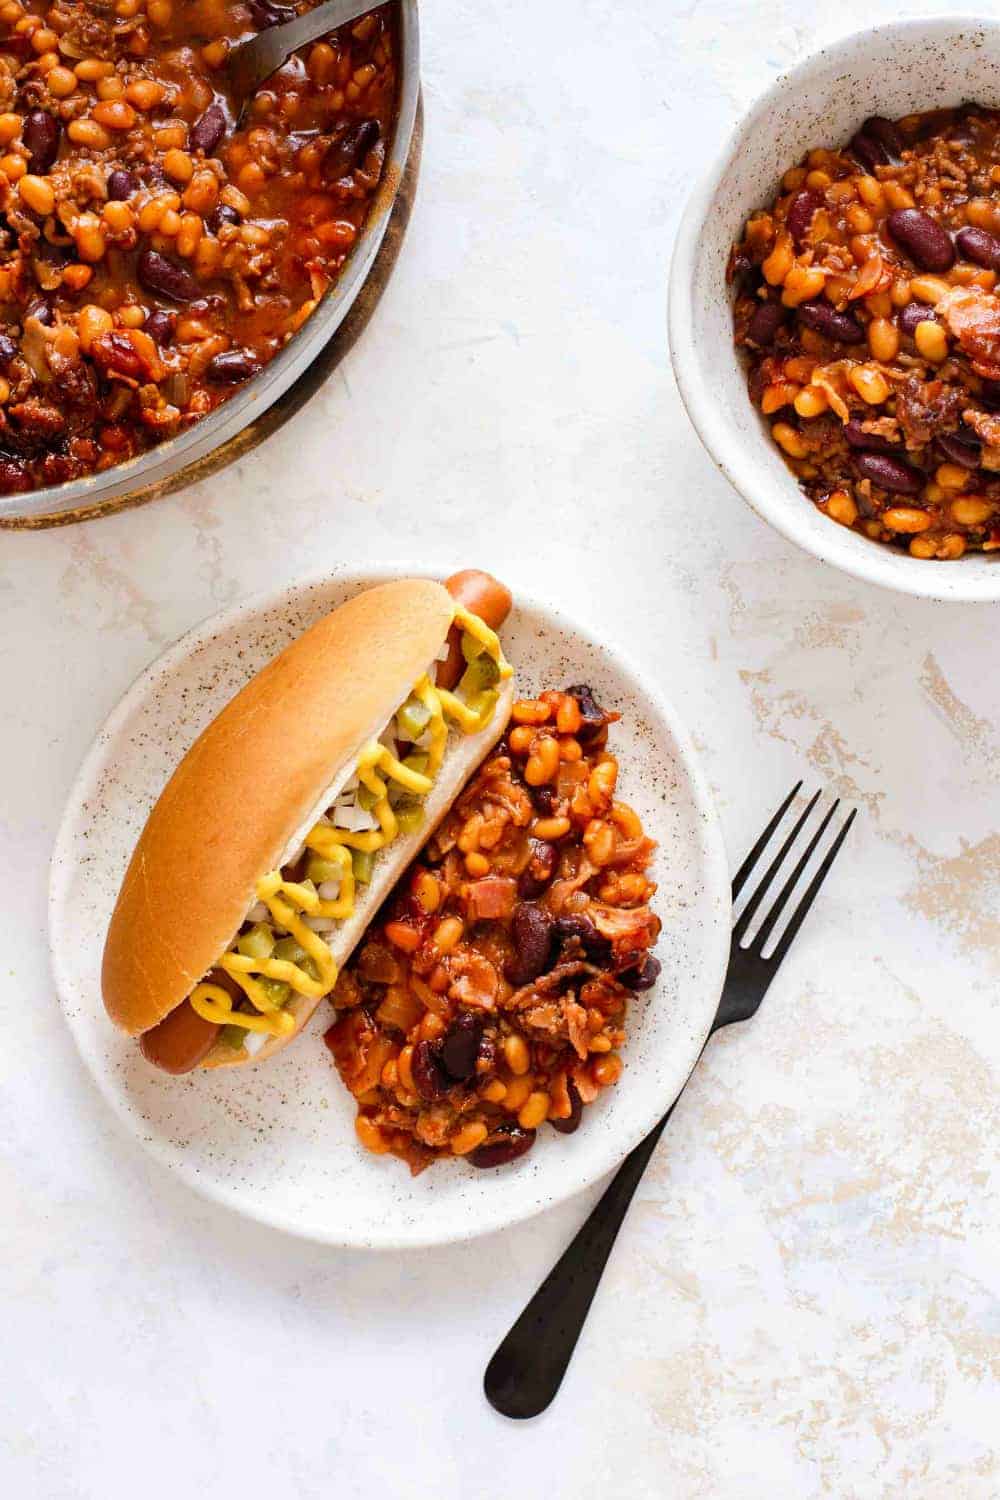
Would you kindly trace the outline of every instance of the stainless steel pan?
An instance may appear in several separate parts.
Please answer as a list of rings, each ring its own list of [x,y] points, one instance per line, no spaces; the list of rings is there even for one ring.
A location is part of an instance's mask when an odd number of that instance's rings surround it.
[[[401,56],[399,109],[380,190],[351,258],[335,286],[293,339],[247,386],[191,428],[134,459],[101,473],[27,493],[0,498],[0,527],[43,525],[93,517],[175,488],[181,472],[190,469],[194,481],[208,456],[230,444],[239,450],[238,436],[253,426],[306,371],[340,327],[365,284],[383,240],[409,156],[419,101],[419,38],[417,0],[398,0]]]

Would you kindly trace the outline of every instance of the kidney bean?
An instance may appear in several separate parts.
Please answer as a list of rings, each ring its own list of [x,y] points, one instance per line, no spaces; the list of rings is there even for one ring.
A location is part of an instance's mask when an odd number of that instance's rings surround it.
[[[198,283],[188,271],[157,251],[147,248],[140,252],[137,262],[137,272],[140,283],[148,290],[178,302],[189,302],[195,300],[200,294]]]
[[[273,0],[248,0],[248,5],[252,18],[259,29],[266,29],[295,18],[296,12],[293,7],[273,3]]]
[[[520,877],[518,885],[518,895],[525,900],[530,900],[540,895],[549,884],[554,876],[558,861],[558,851],[554,845],[538,839],[530,839],[531,858]]]
[[[259,372],[262,367],[261,363],[251,351],[244,349],[236,349],[217,354],[207,365],[205,372],[207,378],[219,384],[233,384],[243,382]]]
[[[936,444],[945,457],[962,467],[972,470],[979,468],[982,453],[981,444],[972,434],[958,433],[941,433],[936,436]]]
[[[778,330],[785,321],[788,311],[778,300],[769,300],[758,303],[748,325],[746,338],[759,347],[769,347],[773,342]]]
[[[866,337],[864,329],[852,314],[837,311],[834,307],[823,299],[801,304],[797,310],[797,316],[808,327],[833,341],[850,344],[864,342]]]
[[[174,335],[176,323],[176,314],[163,310],[154,310],[147,317],[143,325],[144,330],[162,347],[168,346]]]
[[[612,946],[609,940],[602,935],[591,920],[584,916],[559,917],[555,924],[555,934],[561,948],[572,939],[577,939],[582,947],[585,957],[599,967],[609,963],[612,952]]]
[[[606,730],[606,717],[604,711],[597,702],[591,687],[585,683],[566,687],[565,692],[576,700],[583,722],[577,733],[576,737],[582,745],[591,745]]]
[[[874,116],[868,118],[861,127],[861,134],[880,143],[893,159],[900,159],[904,148],[904,142],[896,124],[885,117]]]
[[[447,1074],[457,1081],[465,1081],[475,1074],[483,1033],[483,1021],[469,1011],[461,1011],[441,1041],[440,1060]]]
[[[980,404],[991,413],[1000,411],[1000,381],[983,379],[982,389],[979,395]]]
[[[915,208],[896,209],[888,218],[887,227],[893,238],[919,268],[931,272],[943,272],[951,268],[955,260],[955,248],[948,233],[925,211]]]
[[[191,128],[189,134],[189,146],[191,150],[201,150],[206,157],[211,156],[225,135],[227,127],[226,115],[221,105],[217,101],[207,108]]]
[[[851,140],[850,145],[851,150],[865,168],[868,173],[873,174],[877,166],[891,165],[891,159],[889,153],[883,144],[873,136],[867,134],[863,131],[859,131]]]
[[[559,1119],[553,1118],[548,1119],[551,1126],[560,1133],[567,1134],[573,1133],[578,1129],[582,1115],[582,1100],[572,1080],[567,1080],[567,1090],[571,1105],[571,1113],[568,1117]]]
[[[896,447],[887,438],[864,431],[860,420],[851,418],[843,427],[843,433],[848,443],[852,448],[885,453],[892,453]]]
[[[802,249],[814,215],[823,204],[819,195],[811,190],[805,188],[793,198],[789,207],[786,218],[786,226],[797,251]]]
[[[175,185],[171,181],[158,163],[151,163],[138,168],[144,185],[154,191],[165,190],[172,190]]]
[[[0,364],[6,365],[17,355],[19,347],[17,343],[13,338],[6,334],[0,334]]]
[[[417,1043],[413,1051],[411,1062],[411,1069],[414,1083],[418,1092],[423,1099],[431,1101],[446,1095],[453,1082],[448,1076],[441,1061],[440,1044],[424,1040]]]
[[[555,815],[557,803],[556,793],[553,788],[545,786],[528,787],[535,810],[543,817],[550,817]]]
[[[59,266],[65,265],[71,259],[71,253],[68,247],[60,245],[55,245],[45,239],[41,239],[36,244],[33,252],[36,259],[47,264]]]
[[[661,972],[662,966],[659,960],[649,953],[640,964],[624,972],[620,976],[621,982],[634,991],[639,992],[646,991],[653,987]]]
[[[35,299],[25,308],[24,317],[25,322],[32,317],[45,326],[51,326],[53,322],[53,311],[51,306],[45,298],[40,297]]]
[[[985,268],[995,270],[1000,269],[1000,238],[986,230],[978,227],[967,226],[959,231],[956,237],[957,248],[963,257]]]
[[[902,332],[912,337],[917,326],[920,322],[929,320],[937,321],[934,311],[930,306],[916,302],[912,302],[901,310],[898,316],[899,325]]]
[[[209,230],[217,235],[223,224],[239,225],[242,221],[242,217],[237,210],[225,204],[219,204],[213,211],[208,221]]]
[[[380,127],[377,120],[369,119],[347,127],[328,147],[323,162],[324,173],[329,179],[337,180],[347,175],[362,161],[379,139]]]
[[[552,923],[547,914],[537,905],[527,902],[519,902],[513,913],[511,932],[517,956],[507,965],[507,979],[517,987],[531,983],[549,968],[553,944]]]
[[[760,283],[760,272],[744,249],[740,248],[734,252],[730,265],[730,269],[733,281],[743,289],[748,289]]]
[[[57,158],[61,136],[61,124],[55,117],[43,110],[37,109],[26,114],[22,128],[22,139],[33,173],[46,176]]]
[[[466,1158],[474,1167],[488,1169],[508,1164],[527,1153],[534,1144],[537,1132],[533,1129],[527,1130],[515,1124],[500,1125],[483,1144],[470,1153]]]
[[[92,346],[92,358],[106,370],[112,370],[129,379],[135,379],[143,375],[145,367],[144,360],[125,330],[112,330],[98,338]]]
[[[127,199],[135,192],[138,185],[132,173],[122,168],[117,168],[110,173],[107,180],[107,192],[109,200],[116,201],[122,201]]]
[[[876,452],[859,452],[854,459],[855,466],[858,472],[877,486],[892,493],[911,495],[918,494],[924,482],[924,476],[903,462],[893,457]]]

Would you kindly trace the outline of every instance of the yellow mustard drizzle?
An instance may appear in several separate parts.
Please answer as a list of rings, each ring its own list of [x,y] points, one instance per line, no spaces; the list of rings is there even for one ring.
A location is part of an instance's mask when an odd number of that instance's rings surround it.
[[[456,604],[454,614],[454,622],[466,633],[472,636],[496,662],[500,672],[501,679],[506,679],[513,675],[513,669],[504,657],[499,637],[483,620],[468,611],[461,604]]]
[[[206,1020],[220,1024],[228,1024],[236,1020],[232,1010],[233,1000],[226,990],[209,982],[200,982],[189,997],[192,1008]],[[275,1014],[289,1024],[282,1029],[276,1027],[272,1016],[238,1013],[238,1023],[244,1030],[275,1035],[286,1034],[294,1029],[294,1019],[281,1010]]]
[[[259,981],[263,978],[288,984],[294,992],[319,999],[335,985],[339,970],[327,943],[302,920],[302,913],[344,921],[353,914],[356,884],[349,850],[372,853],[386,847],[398,835],[398,823],[389,798],[388,778],[416,796],[428,795],[445,756],[448,736],[446,717],[453,719],[465,734],[485,729],[495,708],[496,695],[484,694],[484,706],[476,711],[446,689],[437,687],[425,673],[413,688],[413,694],[429,712],[428,776],[403,764],[386,746],[374,740],[363,748],[357,759],[358,780],[375,796],[373,811],[380,828],[353,833],[321,822],[307,833],[305,845],[321,857],[339,865],[342,885],[335,900],[322,899],[312,887],[284,880],[279,871],[271,872],[258,881],[256,897],[267,905],[274,925],[292,935],[316,965],[316,979],[292,960],[254,957],[228,950],[215,966],[233,977],[259,1014],[233,1011],[233,998],[220,986],[207,982],[198,983],[189,999],[196,1012],[209,1021],[276,1036],[286,1035],[295,1030],[295,1019],[277,1004]],[[453,621],[476,640],[498,665],[501,680],[513,675],[495,632],[476,616],[456,604]]]

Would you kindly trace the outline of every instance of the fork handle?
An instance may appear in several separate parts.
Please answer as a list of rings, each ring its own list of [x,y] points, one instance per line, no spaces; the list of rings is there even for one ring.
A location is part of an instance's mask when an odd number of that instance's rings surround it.
[[[537,1290],[494,1353],[485,1372],[484,1391],[494,1409],[511,1418],[530,1418],[544,1411],[556,1395],[569,1364],[618,1233],[645,1168],[678,1101],[625,1160],[570,1245]]]

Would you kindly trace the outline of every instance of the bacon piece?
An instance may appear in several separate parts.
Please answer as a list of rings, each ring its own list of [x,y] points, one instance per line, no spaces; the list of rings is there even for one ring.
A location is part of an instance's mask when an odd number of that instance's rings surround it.
[[[469,884],[466,888],[466,907],[470,921],[506,919],[511,916],[516,900],[517,892],[516,883],[512,878],[489,876]]]
[[[557,965],[546,974],[514,991],[503,1008],[516,1011],[530,1008],[570,988],[574,981],[601,976],[604,972],[593,965],[582,960],[572,960]]]
[[[400,968],[396,959],[387,947],[373,939],[367,942],[362,949],[357,963],[355,967],[358,978],[367,983],[391,984],[397,982],[400,976]]]
[[[461,1003],[478,1009],[489,1010],[494,1009],[500,985],[500,976],[492,963],[482,955],[474,952],[460,950],[449,957],[448,967],[452,982],[449,987],[449,997]]]
[[[963,412],[963,420],[982,442],[983,446],[979,461],[981,467],[992,472],[1000,471],[1000,416],[970,409]]]
[[[987,379],[1000,379],[1000,298],[975,286],[953,288],[937,303],[936,310],[960,345],[976,373]]]
[[[616,966],[626,967],[633,957],[643,953],[654,944],[659,932],[660,922],[647,905],[627,909],[610,906],[593,900],[587,910],[587,914],[602,935],[612,941]]]

